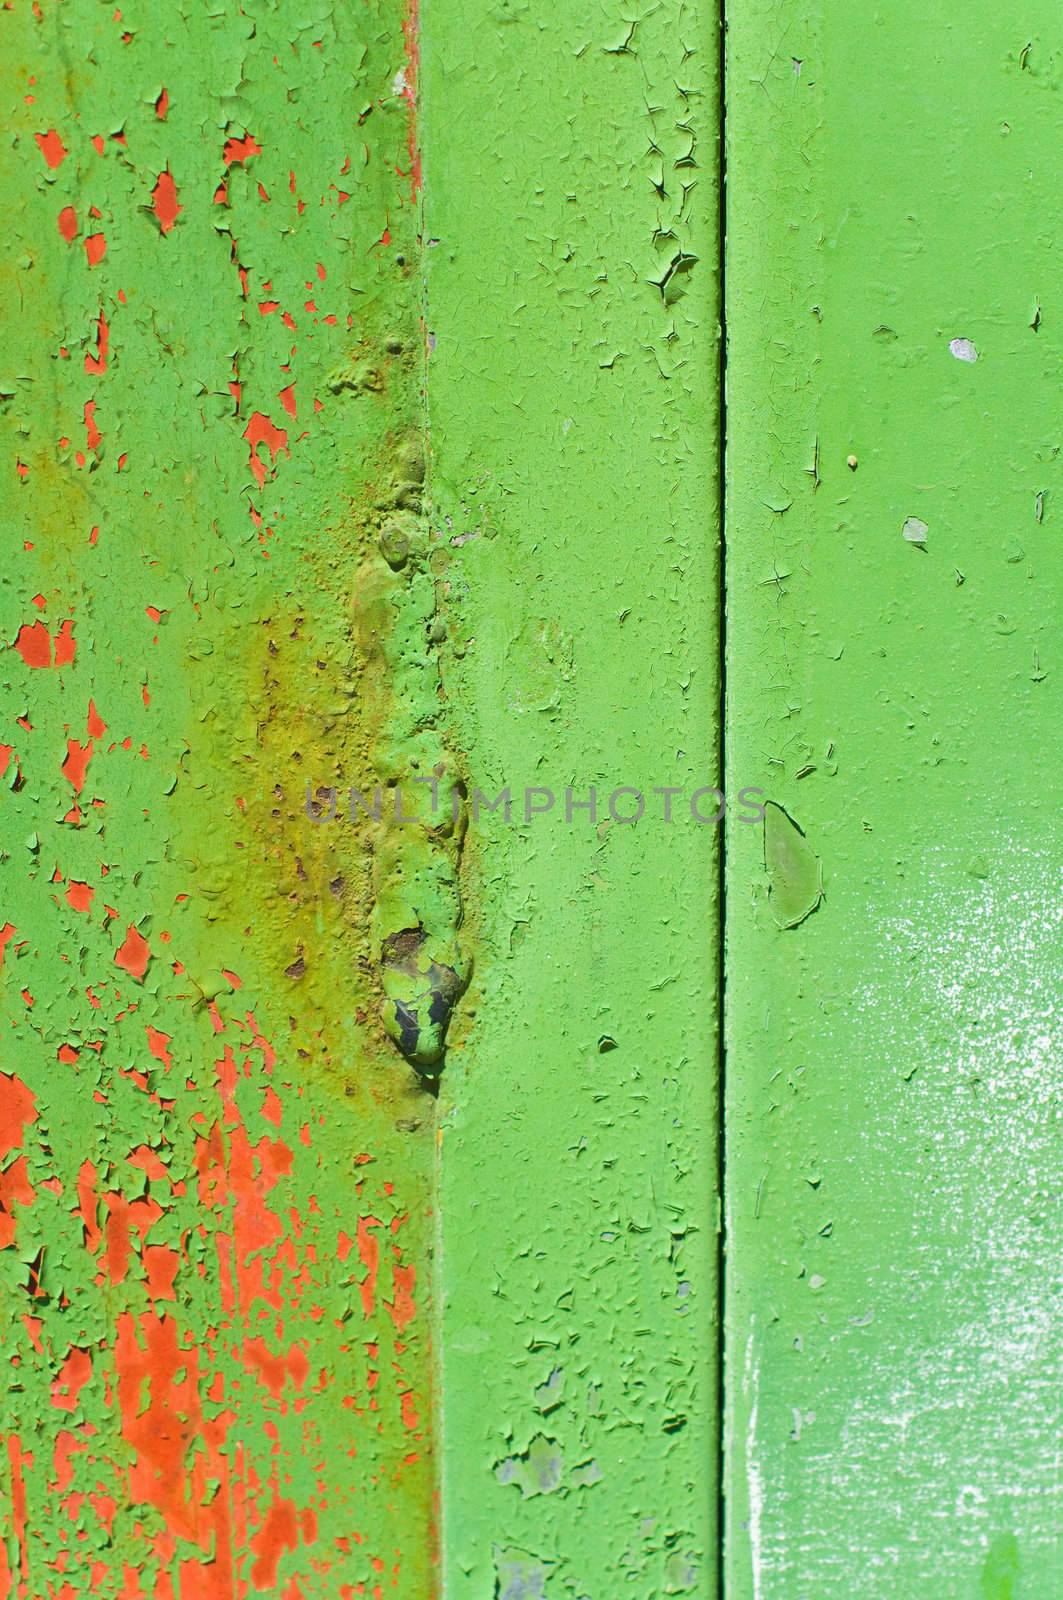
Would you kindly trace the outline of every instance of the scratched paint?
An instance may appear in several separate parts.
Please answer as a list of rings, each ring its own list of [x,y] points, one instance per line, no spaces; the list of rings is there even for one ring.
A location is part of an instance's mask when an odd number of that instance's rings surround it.
[[[519,1600],[716,1593],[716,970],[715,828],[611,821],[605,803],[615,786],[712,785],[717,771],[717,27],[699,7],[470,6],[432,0],[421,17],[430,474],[442,586],[442,678],[466,754],[465,781],[493,798],[509,783],[517,796],[510,825],[489,814],[468,823],[465,870],[477,910],[476,967],[453,1029],[441,1086],[443,1560],[447,1595]],[[526,784],[554,787],[558,812],[525,825],[518,801]],[[601,811],[564,818],[564,788],[583,806],[596,785]]]
[[[856,26],[842,8],[757,1],[732,11],[728,62],[728,769],[764,787],[801,836],[728,829],[727,1214],[727,1590],[734,1600],[795,1600],[887,1594],[911,1600],[1037,1600],[1063,1592],[1059,1454],[1061,1096],[1059,861],[1059,617],[1061,613],[1059,364],[1063,350],[1053,239],[1061,117],[1055,11],[880,9]]]
[[[419,517],[422,385],[413,32],[398,3],[195,10],[75,4],[7,7],[2,15],[6,331],[0,378],[6,518],[1,594],[3,839],[0,915],[4,1019],[0,1079],[0,1264],[6,1392],[0,1446],[0,1594],[140,1600],[429,1594],[435,1545],[428,1343],[433,1105],[388,1035],[387,909],[402,901],[374,839],[306,816],[306,788],[369,781],[418,716],[386,656],[422,599],[401,588],[384,636],[361,633],[371,586],[392,576],[378,544],[389,517]],[[418,864],[440,852],[451,876],[453,846],[421,839]],[[445,917],[430,949],[456,965]]]

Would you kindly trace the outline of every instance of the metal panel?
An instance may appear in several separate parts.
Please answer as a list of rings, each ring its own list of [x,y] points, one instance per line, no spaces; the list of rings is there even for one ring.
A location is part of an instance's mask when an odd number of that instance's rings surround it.
[[[845,7],[752,2],[732,14],[728,66],[728,772],[772,797],[766,827],[728,829],[728,1595],[767,1600],[895,1594],[909,1600],[1037,1600],[1063,1592],[1060,1499],[1060,809],[1058,628],[1063,587],[1060,542],[1058,210],[1059,62],[1047,8],[879,8],[858,17]]]
[[[6,551],[2,588],[4,791],[0,1275],[5,1303],[0,1592],[22,1596],[189,1597],[428,1594],[434,1549],[426,1301],[433,1132],[425,1094],[391,1042],[382,949],[397,902],[384,844],[368,830],[306,815],[306,786],[370,784],[411,717],[391,655],[415,605],[378,548],[398,501],[414,516],[419,497],[422,355],[408,48],[398,4],[160,8],[79,3],[2,12],[6,322],[2,380]]]
[[[703,826],[691,820],[690,797],[718,780],[717,29],[701,9],[668,3],[635,19],[603,7],[470,5],[434,0],[424,15],[424,120],[432,502],[448,631],[446,682],[467,750],[467,781],[493,799],[508,785],[514,811],[471,818],[466,845],[476,964],[460,1046],[451,1051],[441,1090],[443,1548],[447,1593],[460,1596],[713,1595],[716,1564],[716,981],[715,800],[702,794]],[[619,787],[642,790],[647,812],[635,825],[612,820],[609,799]],[[552,790],[553,809],[525,820],[525,789]],[[593,785],[599,813],[565,812],[566,789],[584,804]],[[678,787],[670,825],[656,787]],[[633,816],[638,799],[619,794],[616,815]]]

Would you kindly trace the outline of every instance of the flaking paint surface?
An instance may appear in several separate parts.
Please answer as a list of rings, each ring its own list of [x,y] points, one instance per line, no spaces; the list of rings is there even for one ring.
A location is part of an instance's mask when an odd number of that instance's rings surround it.
[[[716,1592],[715,833],[712,829],[467,817],[468,788],[695,785],[717,780],[716,22],[678,4],[638,15],[431,3],[423,64],[412,10],[220,6],[188,20],[77,4],[3,12],[7,330],[0,393],[10,514],[2,584],[0,1234],[8,1389],[0,1454],[0,1587],[20,1596],[428,1595],[437,1584],[429,1418],[438,1406],[446,1593],[518,1600]],[[727,1594],[774,1600],[866,1593],[1038,1600],[1062,1587],[1058,1457],[1059,779],[1043,736],[1058,720],[1057,347],[1050,258],[1058,54],[1029,21],[879,16],[868,23],[760,3],[732,18],[730,53],[728,777],[767,789],[765,830],[729,830]],[[452,825],[347,824],[338,795],[429,774],[457,804]],[[427,1327],[439,1241],[443,1346],[433,1399]]]
[[[389,654],[414,601],[400,588],[371,640],[364,631],[370,573],[388,516],[420,506],[416,447],[423,431],[413,33],[398,4],[217,5],[196,11],[77,3],[9,6],[0,18],[4,113],[5,331],[0,382],[5,524],[0,600],[3,804],[0,904],[0,1274],[6,1390],[0,1458],[0,1592],[21,1597],[205,1600],[242,1596],[427,1596],[434,1562],[427,1293],[431,1272],[432,1103],[388,1036],[380,907],[392,890],[377,838],[307,816],[307,788],[371,781],[413,718]]]
[[[491,797],[512,786],[513,820],[485,814],[468,828],[478,924],[476,967],[441,1086],[443,1572],[452,1600],[597,1600],[715,1593],[716,1544],[715,829],[688,823],[616,825],[606,804],[616,786],[711,785],[717,780],[718,134],[716,19],[696,7],[462,5],[430,0],[422,13],[429,423],[433,516],[446,560],[448,639],[444,682],[463,727],[469,782]],[[526,785],[553,787],[558,809],[525,823],[520,806]],[[596,785],[602,810],[563,816],[566,786],[582,804]]]
[[[1060,62],[1047,6],[1015,14],[897,7],[858,19],[838,7],[754,4],[732,12],[728,51],[728,769],[762,785],[804,836],[798,857],[731,826],[727,870],[727,1583],[734,1600],[829,1600],[890,1593],[911,1600],[1040,1600],[1063,1591],[1059,1454],[1061,1172],[1059,631],[1063,578],[1058,531],[1060,310],[1055,255]]]

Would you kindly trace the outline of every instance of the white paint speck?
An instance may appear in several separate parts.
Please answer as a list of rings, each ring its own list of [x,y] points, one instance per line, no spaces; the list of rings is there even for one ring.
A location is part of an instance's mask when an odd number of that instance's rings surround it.
[[[919,544],[925,544],[928,532],[928,524],[916,517],[908,517],[903,526],[903,538],[909,542]]]
[[[966,338],[953,338],[949,344],[949,351],[954,358],[962,362],[973,363],[978,360],[978,350],[972,341]]]

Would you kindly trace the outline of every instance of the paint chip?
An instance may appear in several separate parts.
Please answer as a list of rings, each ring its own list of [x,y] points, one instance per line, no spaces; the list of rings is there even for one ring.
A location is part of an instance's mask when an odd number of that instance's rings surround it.
[[[34,137],[48,168],[54,170],[60,166],[68,152],[56,130],[52,129],[44,133],[35,133]]]
[[[964,338],[953,338],[949,344],[949,351],[956,360],[972,364],[978,360],[978,350],[971,340]]]
[[[928,525],[918,517],[908,517],[905,521],[902,531],[905,540],[914,544],[925,545],[928,532]]]
[[[564,1473],[564,1458],[561,1448],[551,1439],[539,1433],[532,1439],[526,1451],[519,1455],[508,1457],[497,1464],[495,1471],[496,1481],[503,1485],[513,1483],[519,1486],[524,1499],[555,1492],[561,1486]]]
[[[143,979],[150,959],[150,950],[147,942],[131,924],[125,940],[114,956],[115,962],[139,982]]]
[[[152,192],[152,208],[156,216],[161,233],[165,235],[172,230],[183,207],[178,202],[176,185],[171,173],[167,167],[158,176]]]
[[[774,920],[781,929],[796,928],[817,909],[823,898],[823,874],[820,859],[808,842],[803,831],[790,815],[775,802],[768,802],[764,809],[764,846],[765,866],[769,878],[771,907]]]

